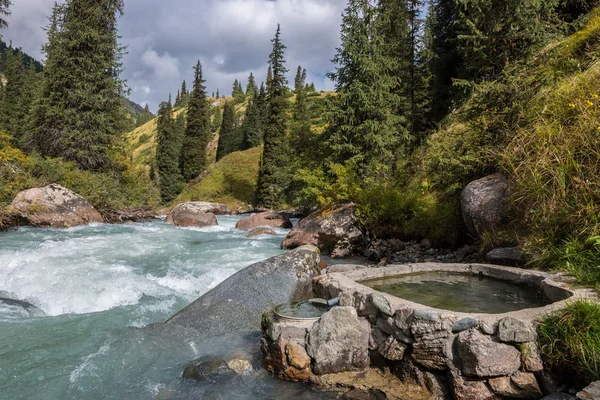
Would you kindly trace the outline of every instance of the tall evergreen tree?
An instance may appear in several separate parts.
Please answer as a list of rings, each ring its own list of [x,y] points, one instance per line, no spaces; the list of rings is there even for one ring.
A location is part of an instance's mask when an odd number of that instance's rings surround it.
[[[245,97],[243,89],[241,84],[236,78],[233,85],[232,94],[233,99],[234,97],[234,102],[237,104],[243,102]]]
[[[164,203],[168,203],[177,197],[183,186],[180,164],[181,146],[181,138],[177,122],[173,119],[172,106],[170,101],[161,103],[158,114],[157,127],[156,165],[159,178],[159,186],[162,199]]]
[[[179,107],[181,104],[181,94],[179,88],[178,90],[175,99],[174,107]]]
[[[109,150],[114,140],[123,130],[126,119],[121,99],[124,92],[123,83],[120,79],[122,49],[117,42],[117,18],[122,12],[123,0],[98,0],[92,4],[86,0],[67,0],[64,4],[55,6],[48,33],[48,43],[45,48],[47,57],[40,96],[34,108],[33,125],[33,134],[35,145],[42,154],[52,156],[62,156],[66,159],[75,161],[80,168],[91,170],[101,170],[110,166]]]
[[[250,73],[248,80],[246,91],[246,95],[249,96],[253,96],[258,93],[258,88],[254,78],[253,73]]]
[[[271,65],[268,66],[266,81],[266,88],[267,94],[270,90],[270,87],[272,83],[273,78],[273,74]]]
[[[222,121],[222,114],[221,107],[217,106],[218,107],[213,107],[212,112],[213,116],[212,121],[212,132],[216,132],[221,127]]]
[[[202,72],[202,67],[199,59],[194,69],[195,72],[193,88],[189,102],[187,116],[187,123],[183,148],[183,176],[186,181],[190,181],[198,176],[203,172],[207,165],[207,156],[206,151],[208,144],[211,139],[210,107],[206,92]]]
[[[306,70],[299,66],[296,73],[294,92],[296,96],[296,100],[293,107],[293,117],[291,133],[292,146],[293,146],[295,154],[301,154],[303,149],[307,146],[311,133],[311,122],[307,103],[306,74]]]
[[[4,17],[10,16],[11,14],[9,9],[11,5],[11,0],[0,0],[0,15],[3,17],[0,17],[0,30],[1,28],[5,28],[9,25]]]
[[[263,130],[260,105],[258,96],[254,96],[249,102],[242,127],[243,136],[242,149],[247,149],[259,146],[262,144],[264,134]]]
[[[288,171],[288,146],[286,134],[287,122],[287,108],[288,102],[285,96],[288,81],[285,76],[288,70],[285,66],[284,53],[285,47],[281,41],[281,30],[278,24],[275,36],[272,40],[273,47],[269,59],[269,63],[272,75],[267,97],[268,110],[266,120],[264,140],[264,149],[260,167],[257,198],[260,205],[273,209],[283,203],[285,190],[289,184],[290,178]]]
[[[219,138],[216,157],[216,161],[218,161],[233,151],[234,151],[235,135],[235,107],[231,102],[226,102],[223,111],[222,123],[219,134]]]
[[[6,65],[4,76],[6,80],[0,105],[0,128],[6,131],[13,137],[14,145],[21,146],[26,134],[37,80],[33,63],[28,66],[24,65],[22,52],[18,50],[15,55],[11,45],[6,53]]]
[[[399,84],[397,76],[392,72],[396,70],[396,60],[388,55],[377,16],[377,8],[372,5],[369,0],[351,0],[344,13],[341,31],[342,43],[333,60],[337,67],[329,76],[335,83],[338,94],[330,104],[328,118],[331,125],[327,132],[326,144],[332,162],[345,162],[358,171],[361,177],[371,176],[388,171],[395,161],[394,153],[398,152],[398,144],[410,142],[409,132],[403,127],[404,119],[393,112],[399,101],[399,96],[393,91]]]
[[[187,89],[186,81],[184,79],[180,90],[180,106],[185,108],[188,104],[190,97],[190,93]]]
[[[217,89],[216,95],[216,99],[219,99],[220,97],[219,89]]]

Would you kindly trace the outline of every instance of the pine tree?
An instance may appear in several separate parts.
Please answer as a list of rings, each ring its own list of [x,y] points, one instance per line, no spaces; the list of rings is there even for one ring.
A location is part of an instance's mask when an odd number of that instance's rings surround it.
[[[288,103],[285,96],[287,81],[285,74],[289,71],[285,68],[284,51],[286,47],[281,42],[281,30],[278,24],[275,36],[272,40],[273,46],[269,59],[269,63],[272,75],[268,90],[267,100],[268,110],[266,119],[264,141],[264,149],[260,167],[257,196],[259,205],[274,209],[284,202],[284,193],[290,181],[290,177],[288,173],[288,146],[286,134],[287,122],[287,107]]]
[[[219,89],[217,89],[216,95],[216,99],[220,99]]]
[[[180,90],[178,90],[176,96],[174,106],[177,107],[181,106],[181,95]]]
[[[10,16],[11,14],[9,10],[9,9],[11,5],[11,0],[0,0],[0,15],[4,17]],[[3,18],[0,18],[0,29],[2,28],[6,28],[8,25],[7,21]]]
[[[264,132],[263,131],[261,112],[258,96],[256,96],[250,100],[245,115],[244,122],[242,127],[243,135],[242,149],[244,150],[259,146],[262,144]]]
[[[268,66],[266,81],[266,88],[267,94],[270,90],[270,87],[272,83],[273,78],[273,74],[271,65]]]
[[[47,57],[40,96],[34,107],[33,120],[33,137],[36,147],[43,155],[60,156],[76,162],[79,167],[90,170],[102,170],[110,166],[109,151],[113,142],[124,129],[125,116],[121,98],[124,92],[123,83],[120,79],[122,49],[117,42],[117,16],[122,13],[123,0],[99,0],[93,4],[86,0],[67,0],[64,5],[55,5],[48,33],[48,43],[45,47]]]
[[[183,165],[183,176],[186,181],[190,181],[198,176],[203,172],[207,165],[207,156],[206,151],[208,144],[211,139],[210,108],[202,74],[202,67],[199,60],[194,68],[195,73],[193,89],[189,101],[187,116],[187,125],[185,130],[185,134],[182,157]]]
[[[12,45],[7,49],[6,56],[6,65],[4,75],[6,82],[3,92],[2,100],[0,104],[0,128],[9,133],[13,138],[15,146],[21,146],[27,132],[27,127],[32,106],[32,100],[35,94],[35,89],[37,82],[37,78],[33,64],[24,66],[22,53],[19,49],[14,55]]]
[[[162,201],[167,203],[175,199],[180,192],[183,186],[180,164],[181,144],[181,138],[177,123],[173,118],[171,101],[161,103],[158,114],[157,127],[156,165],[159,178],[159,185]]]
[[[215,93],[213,90],[212,94],[212,98],[215,98]]]
[[[180,106],[185,108],[188,104],[190,97],[190,93],[187,89],[186,82],[184,79],[180,90],[181,95],[180,100]]]
[[[218,107],[213,107],[212,111],[213,115],[212,122],[212,132],[216,132],[221,126],[223,118],[222,119],[222,114],[221,107],[217,106]]]
[[[258,93],[258,87],[257,87],[253,73],[250,73],[248,80],[246,91],[246,95],[249,96],[253,96]]]
[[[232,96],[234,99],[234,103],[237,104],[244,102],[245,96],[241,83],[236,79],[234,82],[232,92]]]
[[[220,127],[218,146],[217,148],[216,161],[218,161],[233,151],[235,139],[235,107],[231,102],[226,102],[224,107],[221,128]]]
[[[351,0],[344,13],[341,31],[342,43],[333,60],[337,67],[329,76],[335,83],[337,95],[330,105],[328,112],[328,119],[330,126],[326,134],[326,145],[332,162],[344,162],[359,173],[363,179],[369,176],[377,176],[390,170],[395,160],[394,153],[398,153],[398,145],[410,141],[410,134],[403,126],[404,120],[394,112],[400,97],[392,91],[399,85],[398,78],[393,72],[397,69],[396,60],[388,55],[377,14],[377,8],[371,5],[369,0]]]
[[[293,117],[291,133],[292,144],[295,154],[300,154],[307,145],[310,139],[311,133],[311,122],[308,108],[307,99],[306,70],[299,66],[296,73],[294,91],[296,98],[293,109]]]

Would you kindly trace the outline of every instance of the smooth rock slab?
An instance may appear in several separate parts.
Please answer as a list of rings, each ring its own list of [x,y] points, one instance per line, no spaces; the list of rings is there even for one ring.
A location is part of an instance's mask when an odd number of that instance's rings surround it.
[[[308,343],[308,354],[313,358],[313,372],[319,375],[358,370],[368,367],[370,362],[368,353],[369,339],[370,334],[367,320],[359,320],[354,307],[334,307],[320,318],[309,334]]]
[[[522,266],[526,264],[530,259],[530,257],[520,249],[512,247],[513,248],[502,248],[494,249],[488,252],[485,257],[488,262],[492,264],[510,266]]]
[[[459,334],[456,342],[457,354],[459,360],[462,365],[462,370],[464,375],[472,377],[491,377],[511,375],[518,371],[521,366],[521,353],[515,347],[501,343],[494,342],[490,337],[476,331],[466,331]]]
[[[459,333],[470,329],[479,325],[478,321],[472,318],[468,317],[466,317],[454,323],[452,327],[452,332],[455,333]]]

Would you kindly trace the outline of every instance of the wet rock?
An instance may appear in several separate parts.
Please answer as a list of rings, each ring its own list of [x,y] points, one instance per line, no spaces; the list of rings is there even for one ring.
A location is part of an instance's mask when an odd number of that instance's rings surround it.
[[[531,257],[518,248],[510,247],[512,248],[502,248],[494,249],[490,251],[486,254],[486,261],[492,264],[510,266],[522,266],[528,263],[531,259]]]
[[[177,326],[194,329],[205,335],[219,335],[232,332],[255,332],[260,327],[263,311],[285,302],[306,300],[312,298],[312,278],[318,275],[319,254],[317,249],[311,246],[305,246],[258,263],[253,264],[239,271],[205,294],[169,319],[162,326],[166,328]]]
[[[499,174],[494,174],[474,181],[467,185],[460,195],[461,209],[463,219],[470,234],[479,239],[484,232],[491,232],[501,224],[506,212],[506,208],[505,199],[507,195],[508,187],[508,182],[505,177]]]
[[[534,375],[530,373],[518,372],[513,375],[514,376],[493,378],[488,381],[493,391],[498,395],[510,398],[521,399],[537,399],[543,396],[538,384]]]
[[[208,208],[202,205],[211,203],[192,202],[177,205],[169,214],[166,219],[165,222],[173,224],[182,227],[202,227],[218,225],[218,224],[215,214],[203,211],[201,211]]]
[[[350,256],[355,253],[362,253],[366,245],[366,240],[362,232],[358,226],[358,220],[355,214],[354,206],[345,206],[327,214],[315,213],[301,220],[289,233],[282,243],[282,248],[287,249],[294,248],[306,244],[310,244],[318,247],[324,254],[328,254],[333,258],[345,258]]]
[[[304,346],[294,342],[291,342],[286,345],[286,351],[287,361],[289,365],[296,368],[301,370],[309,367],[311,360],[304,347]]]
[[[505,317],[500,321],[498,329],[499,331],[498,335],[500,340],[503,342],[514,343],[520,343],[531,342],[535,340],[535,332],[531,324],[511,317]]]
[[[240,358],[234,358],[234,359],[227,361],[227,366],[237,374],[239,375],[243,375],[248,373],[248,372],[252,371],[252,365],[250,361],[246,359]]]
[[[461,332],[457,337],[456,354],[461,364],[463,374],[470,377],[490,377],[511,375],[521,368],[521,353],[513,346],[495,342],[488,336],[482,334],[474,330]]]
[[[460,332],[468,330],[479,325],[478,321],[472,318],[468,317],[466,317],[454,323],[452,327],[452,332],[455,333],[460,333]]]
[[[395,338],[391,336],[381,344],[378,349],[378,354],[387,360],[398,361],[402,360],[407,347],[405,344],[398,342]]]
[[[246,236],[248,238],[252,238],[263,235],[276,235],[277,233],[272,229],[264,227],[259,227],[251,230]]]
[[[38,317],[45,316],[45,313],[40,309],[34,305],[26,301],[4,297],[0,297],[0,309],[5,316],[26,317]]]
[[[579,400],[595,400],[600,399],[600,381],[596,381],[581,391],[577,393],[576,398]]]
[[[452,341],[451,322],[440,318],[435,314],[429,312],[419,311],[415,311],[409,319],[410,331],[414,339],[413,352],[412,356],[416,363],[431,370],[446,370],[448,367],[448,361],[452,359]]]
[[[450,384],[451,389],[454,400],[501,400],[501,398],[492,392],[485,380],[473,380],[465,378],[457,372],[453,372],[451,375]]]
[[[185,367],[183,374],[183,378],[188,379],[193,379],[199,381],[220,381],[236,374],[227,364],[224,360],[216,359],[212,359],[209,357],[203,357],[193,361]]]
[[[260,214],[254,214],[249,217],[239,220],[236,224],[235,228],[240,230],[249,231],[255,228],[259,227],[263,227],[267,226],[288,229],[293,227],[292,223],[286,215],[281,213],[273,212],[267,211],[269,212],[258,213]]]
[[[18,194],[8,208],[8,211],[22,222],[37,227],[64,228],[96,222],[104,222],[104,220],[99,212],[84,198],[68,189],[56,184],[52,184],[41,188],[35,188],[23,191]]]
[[[308,353],[314,361],[313,366],[313,372],[319,375],[339,372],[359,370],[368,367],[369,363],[368,347],[370,334],[367,320],[359,320],[354,307],[334,307],[317,322],[309,334],[308,343]]]

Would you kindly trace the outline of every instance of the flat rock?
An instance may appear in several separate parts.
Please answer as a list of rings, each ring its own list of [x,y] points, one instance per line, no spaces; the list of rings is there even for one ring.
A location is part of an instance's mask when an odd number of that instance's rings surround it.
[[[576,398],[579,400],[596,400],[600,399],[600,381],[596,381],[581,391],[577,393]]]
[[[531,342],[535,340],[535,332],[533,329],[532,325],[524,321],[509,317],[505,317],[499,322],[498,333],[499,338],[502,342],[515,343],[520,343]]]
[[[218,224],[215,214],[201,210],[211,209],[205,205],[212,203],[192,202],[177,205],[169,214],[166,219],[165,222],[182,227],[202,227],[218,225]]]
[[[229,367],[227,363],[223,360],[217,359],[212,359],[209,357],[203,357],[193,361],[185,367],[182,377],[188,379],[193,379],[199,381],[219,381],[234,375],[235,371]]]
[[[452,327],[452,332],[455,333],[459,333],[463,331],[468,330],[475,327],[479,325],[478,321],[472,318],[468,317],[466,317],[454,323]]]
[[[11,214],[17,215],[18,219],[27,224],[37,227],[66,228],[95,222],[100,223],[105,221],[100,214],[86,199],[70,190],[57,184],[52,184],[41,188],[35,188],[23,191],[18,194],[10,205],[8,209]]]
[[[320,375],[341,372],[360,370],[369,366],[369,361],[368,347],[370,334],[367,320],[359,320],[354,307],[335,307],[323,315],[310,332],[308,340],[308,353],[313,360],[313,373]]]
[[[346,258],[352,256],[353,253],[363,253],[366,246],[366,239],[362,232],[358,226],[358,219],[353,206],[345,206],[326,214],[319,213],[315,213],[301,220],[289,233],[282,243],[282,248],[289,249],[308,244],[318,247],[324,254],[328,254],[333,258]]]
[[[248,238],[252,238],[263,235],[276,235],[277,233],[272,229],[265,227],[259,227],[251,230],[246,236]]]
[[[219,335],[233,332],[255,332],[259,330],[263,313],[275,305],[286,302],[306,300],[312,298],[312,278],[318,275],[319,256],[318,249],[311,246],[305,246],[251,265],[239,271],[186,307],[157,328],[171,329],[175,327],[190,328],[208,336]]]
[[[240,230],[249,231],[258,227],[272,227],[288,229],[292,228],[292,224],[288,217],[284,214],[275,212],[268,211],[257,214],[253,214],[250,216],[242,219],[237,222],[235,228]]]
[[[521,366],[521,352],[514,347],[506,344],[494,342],[491,337],[474,330],[463,332],[459,334],[456,342],[457,356],[460,361],[464,375],[472,377],[490,377],[511,375],[518,371]]]

